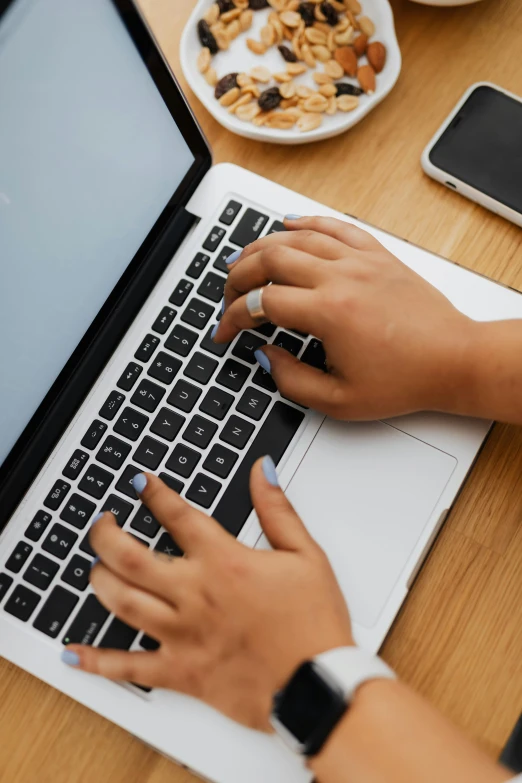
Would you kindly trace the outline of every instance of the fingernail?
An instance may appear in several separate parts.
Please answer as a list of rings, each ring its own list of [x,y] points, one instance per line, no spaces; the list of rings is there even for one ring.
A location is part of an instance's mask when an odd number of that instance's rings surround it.
[[[254,352],[254,355],[259,364],[266,372],[271,373],[271,365],[269,360],[265,353],[259,349]]]
[[[302,217],[301,215],[293,214],[287,214],[284,219],[289,221],[293,221],[301,219]]]
[[[105,512],[104,513],[103,511],[98,514],[97,514],[95,518],[93,519],[91,524],[93,525],[98,521],[101,519]]]
[[[216,324],[213,328],[211,332],[211,339],[213,340],[216,334],[219,327],[219,324]]]
[[[147,485],[147,477],[142,473],[135,475],[132,480],[132,484],[136,492],[140,494],[144,491]]]
[[[272,458],[268,455],[263,458],[262,465],[263,472],[265,477],[269,484],[275,487],[279,487],[279,483],[275,464]]]
[[[90,567],[91,569],[100,562],[100,557],[97,556],[92,562]]]
[[[221,314],[223,315],[225,311],[225,300],[223,297],[221,305]]]
[[[67,649],[64,649],[61,654],[61,658],[62,662],[70,666],[79,666],[80,662],[79,656],[74,652]]]
[[[226,264],[229,265],[233,264],[236,260],[237,261],[240,256],[242,252],[242,250],[240,249],[231,254],[226,260]]]

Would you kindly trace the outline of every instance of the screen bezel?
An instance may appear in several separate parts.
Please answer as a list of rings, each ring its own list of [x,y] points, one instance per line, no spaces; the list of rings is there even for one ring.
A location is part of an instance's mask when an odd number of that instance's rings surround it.
[[[124,24],[167,107],[179,128],[194,157],[194,162],[177,189],[172,195],[153,227],[68,361],[0,467],[0,532],[20,501],[123,336],[137,311],[144,302],[192,222],[184,208],[212,164],[210,148],[175,78],[143,17],[132,0],[110,0]],[[4,14],[16,0],[0,0],[0,21]]]

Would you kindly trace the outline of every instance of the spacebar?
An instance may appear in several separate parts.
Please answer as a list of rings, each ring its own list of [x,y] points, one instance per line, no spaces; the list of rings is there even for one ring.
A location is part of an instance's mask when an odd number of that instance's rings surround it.
[[[271,455],[276,465],[279,463],[306,415],[297,409],[279,401],[274,405],[237,470],[213,514],[214,518],[227,530],[235,536],[239,534],[253,508],[250,496],[249,485],[249,478],[251,469],[256,460],[265,455]]]

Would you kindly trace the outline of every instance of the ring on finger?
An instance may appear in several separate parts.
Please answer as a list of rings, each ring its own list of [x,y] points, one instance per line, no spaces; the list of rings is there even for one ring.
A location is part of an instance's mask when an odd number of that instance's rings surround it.
[[[246,301],[246,307],[253,321],[261,320],[265,321],[268,320],[263,307],[263,295],[265,288],[263,287],[251,291],[247,294]]]

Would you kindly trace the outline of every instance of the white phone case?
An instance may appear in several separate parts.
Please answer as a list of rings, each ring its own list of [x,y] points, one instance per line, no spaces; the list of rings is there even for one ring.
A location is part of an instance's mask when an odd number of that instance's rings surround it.
[[[477,82],[470,87],[435,134],[423,152],[421,159],[422,166],[426,174],[451,189],[486,208],[492,212],[522,227],[522,213],[508,207],[500,202],[458,179],[453,175],[435,166],[430,160],[431,150],[451,123],[458,112],[476,88],[482,86],[487,86],[505,94],[522,104],[522,98],[490,82]]]

